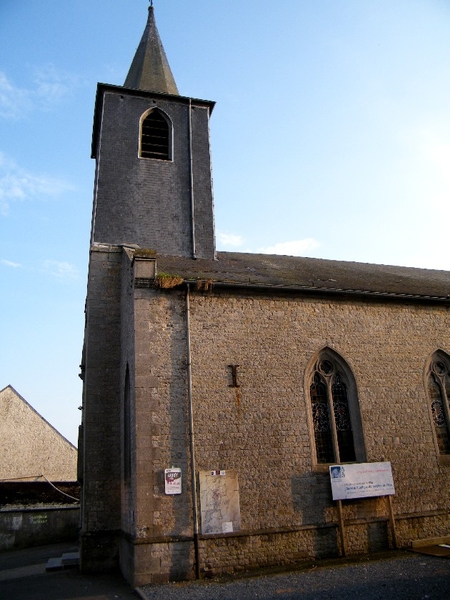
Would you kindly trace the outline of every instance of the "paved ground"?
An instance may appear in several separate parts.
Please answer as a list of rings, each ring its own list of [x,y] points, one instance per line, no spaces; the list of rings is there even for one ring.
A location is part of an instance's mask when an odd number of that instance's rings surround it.
[[[299,571],[274,575],[220,582],[203,582],[184,584],[170,584],[144,587],[140,590],[148,600],[234,600],[238,599],[253,600],[430,600],[450,600],[450,559],[420,555],[408,552],[392,552],[381,555],[376,559],[363,559],[353,563],[337,561],[331,561]]]
[[[118,573],[103,575],[81,575],[77,569],[71,569],[53,572],[46,572],[45,568],[48,558],[59,557],[65,552],[74,551],[69,544],[60,544],[29,549],[12,551],[0,553],[0,600],[137,600],[138,597]]]
[[[82,575],[75,569],[47,573],[44,568],[48,559],[74,549],[66,544],[0,553],[0,600],[127,600],[131,599],[164,600],[333,600],[450,600],[450,559],[404,552],[387,552],[377,556],[363,557],[354,562],[334,560],[315,564],[299,571],[248,577],[232,580],[218,580],[150,586],[143,586],[137,594],[124,581],[118,573],[92,576]]]

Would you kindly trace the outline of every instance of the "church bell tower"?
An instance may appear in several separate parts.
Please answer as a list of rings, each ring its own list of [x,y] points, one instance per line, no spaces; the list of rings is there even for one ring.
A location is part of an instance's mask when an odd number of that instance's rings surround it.
[[[123,87],[99,84],[95,108],[92,156],[96,161],[96,177],[91,240],[91,244],[137,245],[160,254],[211,259],[215,258],[215,247],[211,164],[209,138],[209,118],[214,106],[213,102],[180,96],[155,24],[154,9],[150,6],[146,27]]]
[[[147,546],[139,545],[138,519],[142,513],[141,505],[148,508],[152,487],[152,475],[148,473],[145,482],[139,480],[140,490],[145,486],[145,503],[131,480],[130,471],[137,480],[137,468],[147,468],[147,463],[139,459],[136,442],[138,425],[145,430],[144,441],[150,434],[142,424],[142,415],[136,407],[136,366],[141,352],[151,352],[150,343],[141,348],[136,340],[139,318],[130,282],[140,264],[151,267],[159,255],[192,259],[215,259],[212,182],[209,137],[209,119],[214,103],[180,96],[156,28],[153,7],[150,6],[146,27],[123,87],[99,83],[95,105],[92,156],[96,161],[96,168],[85,320],[85,330],[81,374],[83,381],[83,408],[79,444],[79,477],[82,492],[80,546],[81,567],[84,572],[115,568],[119,562],[129,579],[133,580],[137,555],[145,554]],[[141,256],[153,257],[146,261],[125,262],[138,248]],[[152,396],[149,391],[144,403],[147,413]],[[148,375],[152,367],[150,360],[143,368]],[[142,559],[140,565],[147,569],[148,559]]]

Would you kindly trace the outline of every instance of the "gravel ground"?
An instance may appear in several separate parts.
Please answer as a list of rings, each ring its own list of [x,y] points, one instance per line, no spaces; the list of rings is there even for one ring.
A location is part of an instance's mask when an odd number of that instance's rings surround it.
[[[450,559],[406,552],[399,552],[380,559],[369,559],[355,563],[342,564],[330,562],[300,571],[230,580],[218,580],[145,586],[139,589],[141,597],[148,600],[234,600],[239,599],[278,600],[359,600],[450,600]]]

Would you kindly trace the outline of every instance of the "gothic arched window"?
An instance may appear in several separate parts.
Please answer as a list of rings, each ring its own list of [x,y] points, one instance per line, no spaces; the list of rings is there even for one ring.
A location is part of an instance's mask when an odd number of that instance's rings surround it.
[[[140,148],[139,155],[143,158],[151,158],[163,160],[171,160],[171,124],[169,119],[163,112],[158,109],[153,109],[147,114],[141,122]]]
[[[450,357],[444,352],[439,350],[433,354],[429,363],[427,374],[427,384],[432,416],[440,455],[450,455]]]
[[[309,387],[316,457],[318,464],[365,461],[365,453],[361,421],[355,381],[350,369],[343,359],[330,349],[324,349],[318,356],[314,363],[311,371]]]

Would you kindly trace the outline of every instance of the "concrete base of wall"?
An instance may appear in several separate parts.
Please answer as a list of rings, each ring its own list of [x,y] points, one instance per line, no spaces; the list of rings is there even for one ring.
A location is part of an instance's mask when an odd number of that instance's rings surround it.
[[[67,541],[76,541],[78,536],[80,516],[80,510],[79,506],[46,507],[18,509],[0,509],[0,551],[4,551]]]

